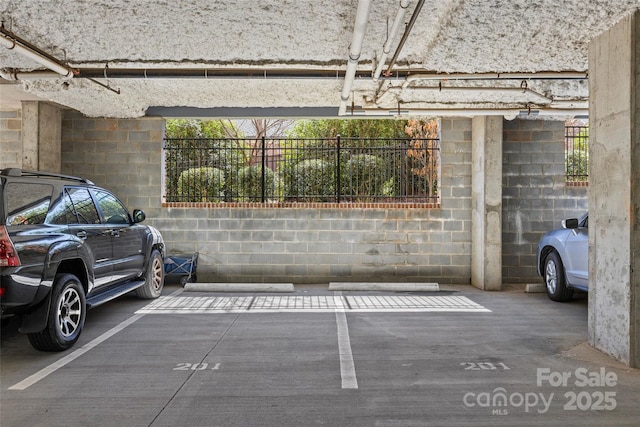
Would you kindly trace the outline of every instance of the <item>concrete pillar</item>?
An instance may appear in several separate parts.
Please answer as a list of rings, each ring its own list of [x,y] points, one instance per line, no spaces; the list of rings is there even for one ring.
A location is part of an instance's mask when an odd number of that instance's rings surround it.
[[[22,169],[39,170],[59,173],[61,169],[61,149],[62,115],[61,108],[39,101],[22,101]]]
[[[502,283],[502,140],[503,118],[499,116],[474,117],[472,121],[472,240],[471,281],[472,285],[484,290],[500,290]]]
[[[640,11],[638,11],[592,41],[589,48],[590,131],[589,236],[589,337],[591,345],[634,368],[640,367]]]

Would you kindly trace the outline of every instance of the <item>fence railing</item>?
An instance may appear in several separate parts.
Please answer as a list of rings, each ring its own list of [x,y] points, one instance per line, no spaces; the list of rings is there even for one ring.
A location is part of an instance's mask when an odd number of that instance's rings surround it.
[[[579,126],[565,126],[565,169],[566,181],[570,183],[583,182],[588,182],[589,176],[589,154],[588,150],[589,138],[589,127],[583,125]]]
[[[346,138],[337,137],[325,139],[264,138],[258,139],[165,139],[164,149],[166,202],[259,202],[263,203],[286,202],[343,203],[347,202],[424,203],[436,203],[439,198],[439,139],[400,139]]]

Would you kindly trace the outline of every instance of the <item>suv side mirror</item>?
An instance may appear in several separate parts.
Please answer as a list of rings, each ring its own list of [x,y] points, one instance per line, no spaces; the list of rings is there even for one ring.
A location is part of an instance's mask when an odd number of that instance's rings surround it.
[[[134,223],[139,223],[145,220],[146,218],[145,212],[139,209],[135,209],[133,212],[133,217]]]
[[[562,227],[566,229],[575,229],[579,227],[579,220],[576,218],[570,218],[562,221]]]

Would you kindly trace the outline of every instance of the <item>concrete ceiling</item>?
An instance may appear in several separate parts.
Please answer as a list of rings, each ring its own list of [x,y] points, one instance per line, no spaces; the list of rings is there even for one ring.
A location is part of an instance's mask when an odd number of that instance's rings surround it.
[[[0,108],[17,108],[21,99],[43,99],[77,110],[89,116],[138,117],[150,114],[198,116],[335,116],[340,113],[357,116],[502,114],[510,118],[519,114],[585,115],[588,99],[588,44],[594,37],[640,7],[639,0],[443,0],[409,1],[397,35],[390,39],[385,72],[409,23],[415,21],[388,76],[372,77],[401,4],[400,0],[373,0],[368,12],[353,84],[345,83],[349,53],[360,43],[354,39],[359,2],[330,0],[161,0],[147,1],[111,0],[0,0],[3,39],[15,36],[73,70],[74,76],[63,77],[14,49],[0,46],[0,66],[4,80],[0,86]],[[345,91],[349,98],[341,103],[341,92]]]

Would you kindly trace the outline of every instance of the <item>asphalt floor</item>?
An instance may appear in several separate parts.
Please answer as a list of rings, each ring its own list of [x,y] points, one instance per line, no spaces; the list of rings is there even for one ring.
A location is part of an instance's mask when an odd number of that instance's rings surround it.
[[[326,285],[295,286],[294,292],[187,292],[178,284],[167,285],[160,300],[144,301],[130,294],[89,311],[85,328],[76,346],[64,353],[44,353],[33,350],[11,322],[3,325],[0,349],[0,423],[3,427],[72,426],[442,426],[637,426],[640,418],[640,370],[631,369],[590,347],[587,342],[587,294],[578,295],[569,303],[553,303],[544,294],[526,293],[518,286],[499,292],[484,292],[469,286],[440,286],[439,292],[333,291]]]

